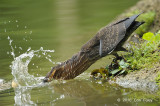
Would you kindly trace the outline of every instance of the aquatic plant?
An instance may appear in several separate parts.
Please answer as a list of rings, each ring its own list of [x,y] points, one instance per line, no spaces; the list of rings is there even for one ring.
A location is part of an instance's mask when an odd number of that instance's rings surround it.
[[[105,78],[109,76],[109,71],[108,70],[104,68],[99,68],[101,69],[95,69],[91,72],[91,76],[92,75],[96,77],[100,77]],[[101,75],[98,75],[99,74]]]

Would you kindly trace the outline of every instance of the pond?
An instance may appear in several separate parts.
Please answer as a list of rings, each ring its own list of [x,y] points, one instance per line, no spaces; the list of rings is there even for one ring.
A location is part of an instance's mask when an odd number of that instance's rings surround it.
[[[83,44],[93,37],[100,28],[106,25],[128,8],[135,4],[139,0],[99,0],[101,1],[93,0],[47,0],[43,1],[37,0],[1,0],[0,3],[0,69],[0,79],[3,83],[0,88],[3,89],[4,86],[9,88],[0,91],[0,106],[13,105],[45,105],[45,106],[49,105],[64,106],[68,105],[73,106],[100,105],[104,106],[117,105],[121,106],[128,105],[137,105],[152,106],[157,104],[157,101],[148,98],[135,98],[139,95],[145,97],[144,92],[140,91],[134,91],[130,89],[124,88],[114,84],[110,84],[105,81],[96,81],[90,78],[90,73],[92,69],[103,67],[111,63],[112,57],[106,57],[98,61],[85,72],[73,80],[65,81],[54,81],[48,84],[43,84],[42,80],[52,67],[70,58],[74,54],[78,52]],[[18,83],[17,88],[11,88],[11,81]],[[155,94],[147,94],[151,96]]]

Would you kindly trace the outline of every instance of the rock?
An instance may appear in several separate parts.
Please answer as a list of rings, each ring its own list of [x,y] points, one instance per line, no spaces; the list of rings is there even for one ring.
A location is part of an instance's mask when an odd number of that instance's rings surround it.
[[[135,90],[140,90],[150,92],[155,92],[159,90],[159,86],[157,85],[156,80],[155,80],[157,76],[159,71],[160,71],[160,67],[159,64],[156,64],[155,67],[154,67],[150,69],[143,69],[132,72],[131,72],[125,76],[120,76],[116,77],[116,81],[115,79],[114,83],[118,83],[117,84],[126,88],[131,88]]]

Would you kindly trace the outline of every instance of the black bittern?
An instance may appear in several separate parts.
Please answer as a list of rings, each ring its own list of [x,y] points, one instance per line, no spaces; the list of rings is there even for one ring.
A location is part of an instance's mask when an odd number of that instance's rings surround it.
[[[66,80],[75,78],[77,76],[86,70],[94,63],[99,59],[109,54],[113,54],[115,55],[117,51],[121,51],[126,50],[122,47],[125,42],[132,33],[134,31],[141,25],[145,22],[141,22],[135,21],[136,19],[140,14],[138,14],[124,19],[114,23],[106,26],[99,31],[96,35],[85,44],[82,46],[81,50],[70,59],[69,59],[61,64],[54,67],[53,68],[46,76],[43,81],[46,82],[48,82],[52,80],[53,79],[61,79]]]

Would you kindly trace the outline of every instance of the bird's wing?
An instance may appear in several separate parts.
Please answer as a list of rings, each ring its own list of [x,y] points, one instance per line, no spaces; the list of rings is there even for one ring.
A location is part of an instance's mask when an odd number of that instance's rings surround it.
[[[112,52],[116,47],[121,40],[125,37],[126,31],[126,30],[124,22],[126,20],[119,22],[116,24],[114,24],[110,26],[104,27],[103,29],[99,31],[99,39],[100,37],[99,43],[100,41],[99,52],[100,56],[104,56]]]

